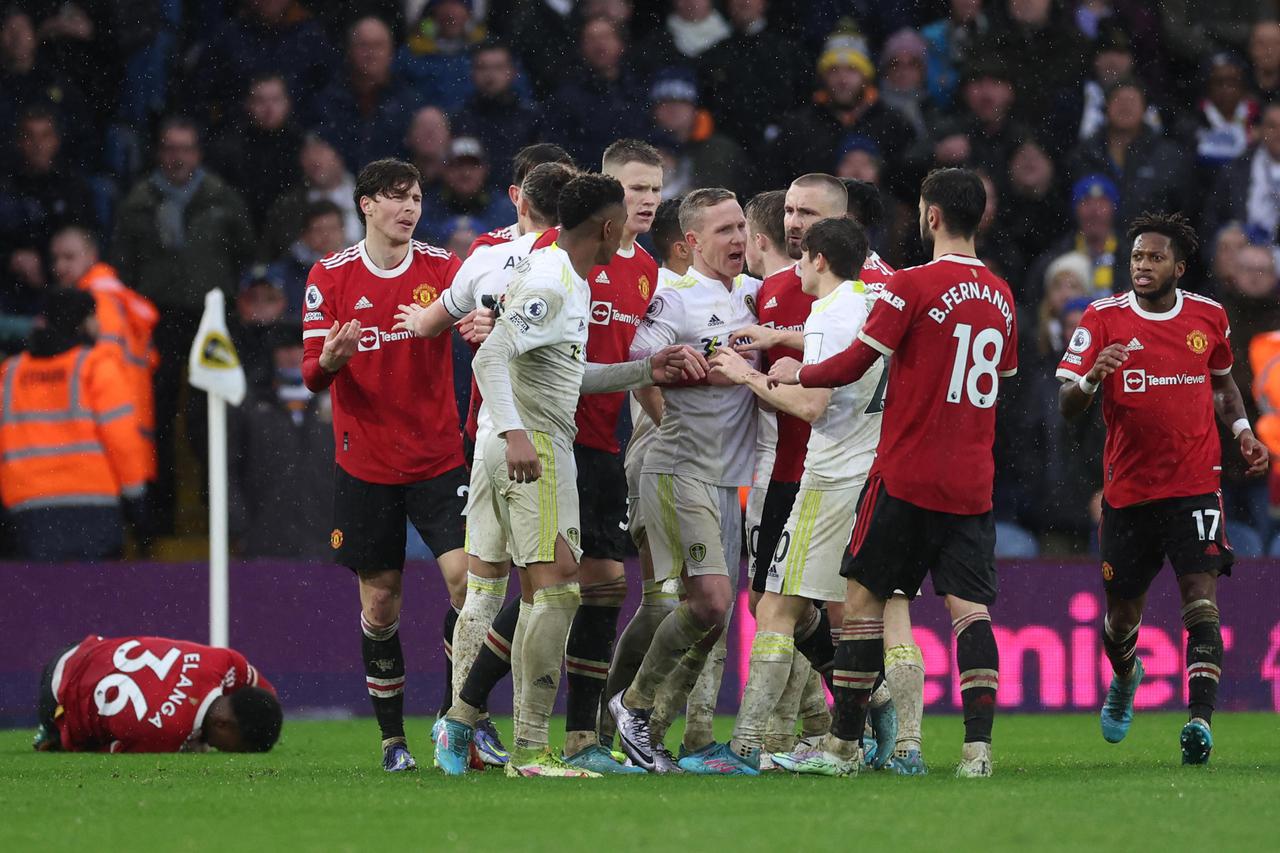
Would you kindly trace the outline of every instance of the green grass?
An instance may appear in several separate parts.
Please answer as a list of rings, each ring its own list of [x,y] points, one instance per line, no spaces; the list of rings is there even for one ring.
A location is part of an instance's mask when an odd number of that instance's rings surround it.
[[[950,775],[959,751],[962,723],[953,716],[926,720],[926,753],[935,772],[922,780],[870,773],[854,779],[820,779],[775,775],[758,778],[629,777],[594,780],[512,780],[494,771],[448,780],[432,769],[392,778],[378,769],[373,721],[291,723],[275,753],[260,756],[226,755],[117,756],[32,754],[27,731],[0,731],[0,850],[366,850],[375,848],[533,851],[716,850],[745,851],[886,850],[1275,850],[1280,829],[1280,717],[1268,714],[1221,714],[1214,725],[1219,748],[1209,768],[1181,768],[1176,739],[1183,717],[1172,714],[1141,714],[1124,745],[1103,743],[1093,716],[1005,716],[997,719],[996,776],[990,780],[957,780]],[[420,762],[430,764],[429,721],[414,720],[409,732]],[[732,720],[718,721],[726,735]]]

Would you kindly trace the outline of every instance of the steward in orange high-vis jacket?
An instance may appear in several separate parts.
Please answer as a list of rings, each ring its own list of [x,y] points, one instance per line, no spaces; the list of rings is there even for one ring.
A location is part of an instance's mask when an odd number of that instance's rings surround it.
[[[21,555],[32,560],[67,560],[104,558],[119,555],[123,540],[122,508],[133,520],[141,515],[150,450],[140,432],[132,393],[117,352],[93,343],[95,301],[86,291],[55,289],[48,297],[42,325],[33,335],[29,350],[0,364],[0,496],[13,527]]]
[[[154,427],[154,374],[160,360],[152,339],[159,315],[153,303],[121,281],[114,268],[100,260],[97,241],[88,231],[73,225],[54,235],[50,246],[54,274],[60,286],[78,288],[92,294],[96,305],[97,343],[117,351],[121,358],[126,376],[132,388],[140,428],[151,449],[147,480],[155,480]]]

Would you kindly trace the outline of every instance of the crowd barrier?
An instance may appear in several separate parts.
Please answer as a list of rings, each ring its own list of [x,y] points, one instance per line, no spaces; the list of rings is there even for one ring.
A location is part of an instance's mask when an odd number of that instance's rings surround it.
[[[32,724],[39,673],[52,652],[90,633],[106,635],[153,634],[203,641],[208,637],[207,567],[203,564],[115,563],[44,565],[0,564],[6,592],[0,626],[0,727]],[[232,563],[230,641],[277,685],[288,713],[294,716],[343,716],[370,712],[361,669],[356,582],[350,572],[334,565],[283,561],[248,561]],[[1110,678],[1099,635],[1103,601],[1098,563],[1037,560],[1001,563],[999,600],[993,611],[1001,657],[999,705],[1009,711],[1096,711]],[[1219,585],[1225,652],[1219,706],[1225,710],[1280,710],[1280,596],[1269,581],[1280,576],[1280,560],[1245,560]],[[435,714],[445,678],[439,632],[447,603],[436,568],[428,562],[408,565],[401,633],[408,665],[406,707],[411,714]],[[1138,645],[1148,675],[1137,696],[1137,707],[1173,709],[1185,705],[1184,638],[1174,577],[1167,571],[1156,579]],[[949,617],[927,586],[913,608],[914,627],[927,669],[925,700],[930,711],[951,712],[961,708]],[[720,705],[723,712],[735,709],[745,677],[753,626],[744,597],[736,608]],[[628,566],[631,589],[620,626],[639,602],[637,565]],[[503,682],[491,706],[498,713],[510,709],[509,683]]]

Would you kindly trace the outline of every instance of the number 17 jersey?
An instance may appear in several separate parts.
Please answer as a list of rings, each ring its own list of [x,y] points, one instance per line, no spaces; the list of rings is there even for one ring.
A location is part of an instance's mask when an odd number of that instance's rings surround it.
[[[870,476],[880,476],[889,495],[926,509],[962,515],[978,515],[991,510],[994,473],[992,450],[1000,379],[1015,375],[1017,368],[1017,334],[1014,301],[1008,285],[974,257],[946,254],[925,265],[901,270],[890,277],[858,338],[884,355],[891,356],[880,442]]]

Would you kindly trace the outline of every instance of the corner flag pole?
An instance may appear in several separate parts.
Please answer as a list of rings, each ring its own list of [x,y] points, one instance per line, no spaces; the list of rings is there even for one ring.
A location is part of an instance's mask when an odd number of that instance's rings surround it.
[[[224,294],[215,287],[206,294],[204,313],[189,357],[189,379],[192,385],[205,391],[208,397],[209,550],[209,645],[225,648],[229,642],[229,571],[227,434],[226,403],[238,406],[246,394],[246,381],[241,364],[226,327]]]
[[[227,438],[226,401],[222,396],[210,392],[208,396],[208,427],[209,551],[210,566],[209,575],[209,644],[215,647],[227,647],[229,643],[229,560],[228,505]]]

